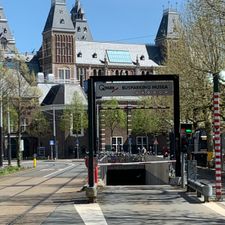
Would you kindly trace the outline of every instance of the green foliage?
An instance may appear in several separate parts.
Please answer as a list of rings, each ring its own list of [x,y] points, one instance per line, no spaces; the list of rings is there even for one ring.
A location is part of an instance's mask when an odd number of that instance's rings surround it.
[[[172,100],[167,97],[144,97],[138,104],[139,107],[145,107],[145,109],[136,109],[132,111],[132,132],[136,135],[141,135],[146,134],[144,135],[153,134],[158,134],[163,132],[166,131],[171,128],[171,123],[170,125],[171,117],[171,110],[169,109],[159,109],[159,108],[163,102],[164,106],[170,106],[169,102]],[[148,108],[152,107],[155,109],[150,109]]]
[[[125,128],[126,124],[126,113],[121,109],[117,109],[119,108],[119,104],[117,100],[116,99],[112,99],[112,100],[105,101],[102,105],[103,108],[106,108],[106,110],[104,110],[105,117],[105,121],[106,127],[108,127],[109,128],[111,132],[111,136],[113,136],[113,131],[114,133],[115,128]]]
[[[62,116],[60,122],[60,126],[61,130],[65,131],[69,131],[72,129],[73,129],[73,133],[77,134],[80,133],[81,129],[86,129],[88,126],[88,122],[87,113],[81,97],[78,92],[75,92],[72,99],[71,105],[66,106],[66,108],[65,108]]]
[[[6,166],[8,167],[1,168],[0,171],[0,176],[8,175],[14,173],[18,172],[22,170],[24,170],[24,168],[15,166]]]
[[[43,113],[44,112],[40,111],[40,108],[37,108],[32,112],[31,117],[31,121],[28,127],[27,131],[31,136],[39,138],[40,137],[42,137],[50,133],[50,125]]]

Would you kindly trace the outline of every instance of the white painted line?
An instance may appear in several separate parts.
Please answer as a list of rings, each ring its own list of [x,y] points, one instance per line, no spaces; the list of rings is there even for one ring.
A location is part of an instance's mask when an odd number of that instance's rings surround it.
[[[97,203],[92,203],[94,204],[78,204],[74,205],[75,208],[81,217],[85,225],[107,225],[107,223],[105,219],[102,211],[100,207]]]
[[[123,163],[117,162],[119,163],[100,163],[97,165],[102,166],[117,166],[118,164],[118,166],[122,165],[120,166],[137,165],[152,164],[168,163],[173,163],[177,161],[175,160],[164,160],[162,161],[153,161],[139,162],[135,162]]]
[[[69,164],[71,165],[63,169],[59,169],[56,171],[44,176],[44,178],[47,178],[60,172],[64,171],[73,167],[74,167],[74,164]]]
[[[225,208],[224,208],[220,206],[216,203],[212,202],[208,202],[210,203],[204,203],[204,207],[205,206],[210,209],[221,215],[225,217]]]
[[[56,169],[54,169],[42,169],[39,171],[52,171]]]

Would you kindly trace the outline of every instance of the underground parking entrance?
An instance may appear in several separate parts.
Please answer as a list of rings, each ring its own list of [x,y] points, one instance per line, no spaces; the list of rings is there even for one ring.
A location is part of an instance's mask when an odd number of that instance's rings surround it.
[[[107,163],[99,164],[99,178],[103,181],[105,185],[111,186],[124,185],[126,186],[131,185],[162,185],[169,184],[171,175],[174,171],[175,161],[173,160],[160,160],[156,157],[151,157],[151,160],[144,162],[119,163],[115,164]]]
[[[155,98],[159,96],[174,96],[170,97],[173,102],[173,111],[172,115],[174,139],[174,144],[173,155],[175,156],[176,162],[175,168],[176,176],[180,176],[181,171],[180,152],[180,136],[179,132],[180,128],[180,119],[179,96],[179,77],[175,75],[150,75],[148,76],[135,75],[131,76],[111,76],[91,77],[88,81],[88,118],[89,148],[88,179],[87,197],[92,198],[97,196],[97,191],[95,190],[94,171],[94,157],[98,154],[99,148],[99,143],[105,144],[105,137],[104,141],[100,142],[99,133],[97,127],[98,122],[97,118],[98,114],[97,105],[97,100],[102,101],[106,98],[123,97],[154,96]],[[155,177],[155,174],[150,171],[145,165],[144,169],[139,169],[135,168],[131,169],[118,169],[107,168],[107,183],[118,184],[122,182],[130,184],[135,183],[149,184],[149,177]],[[127,140],[130,140],[130,135],[128,131],[127,136]],[[156,176],[157,177],[153,180],[162,179]],[[105,151],[103,147],[100,151]],[[119,175],[124,174],[123,177]]]
[[[146,172],[144,166],[142,166],[138,168],[123,168],[125,169],[119,168],[114,168],[108,169],[106,178],[106,185],[114,186],[119,185],[145,185],[146,183]]]

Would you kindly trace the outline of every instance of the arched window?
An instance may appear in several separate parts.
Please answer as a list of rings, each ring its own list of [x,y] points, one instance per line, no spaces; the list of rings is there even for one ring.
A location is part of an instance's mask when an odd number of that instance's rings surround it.
[[[60,19],[60,24],[65,24],[65,20],[64,19]]]
[[[126,69],[125,74],[128,75],[129,75],[129,73]]]
[[[145,75],[145,73],[146,72],[142,71],[142,75]]]
[[[96,76],[97,76],[97,72],[95,68],[93,71],[93,75]]]
[[[119,71],[117,70],[116,69],[115,75],[119,75]]]
[[[101,76],[102,74],[102,72],[100,68],[98,71],[98,76]]]

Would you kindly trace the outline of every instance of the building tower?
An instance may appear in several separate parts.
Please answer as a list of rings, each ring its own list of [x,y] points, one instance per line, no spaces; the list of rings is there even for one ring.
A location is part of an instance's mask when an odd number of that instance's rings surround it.
[[[92,35],[90,30],[89,27],[87,20],[85,17],[85,15],[84,11],[81,6],[80,1],[81,0],[76,0],[75,6],[72,8],[71,13],[71,17],[76,33],[76,40],[87,41],[93,41]]]
[[[2,6],[0,6],[0,50],[4,50],[6,54],[7,53],[14,53],[16,51],[15,40],[11,33],[10,29],[9,28],[8,21],[5,16],[4,11]]]
[[[57,82],[62,83],[76,81],[75,70],[75,31],[68,11],[66,7],[66,0],[51,0],[51,7],[44,29],[42,34],[43,38],[41,54],[41,64],[42,70],[44,74],[47,79],[49,74],[53,74],[53,79]]]
[[[171,9],[168,9],[164,10],[162,19],[156,36],[155,42],[156,46],[157,46],[160,48],[162,56],[163,56],[164,60],[169,56],[169,52],[170,46],[172,46],[175,41],[179,38],[178,36],[178,32],[180,21],[179,15],[177,11],[178,10]]]

